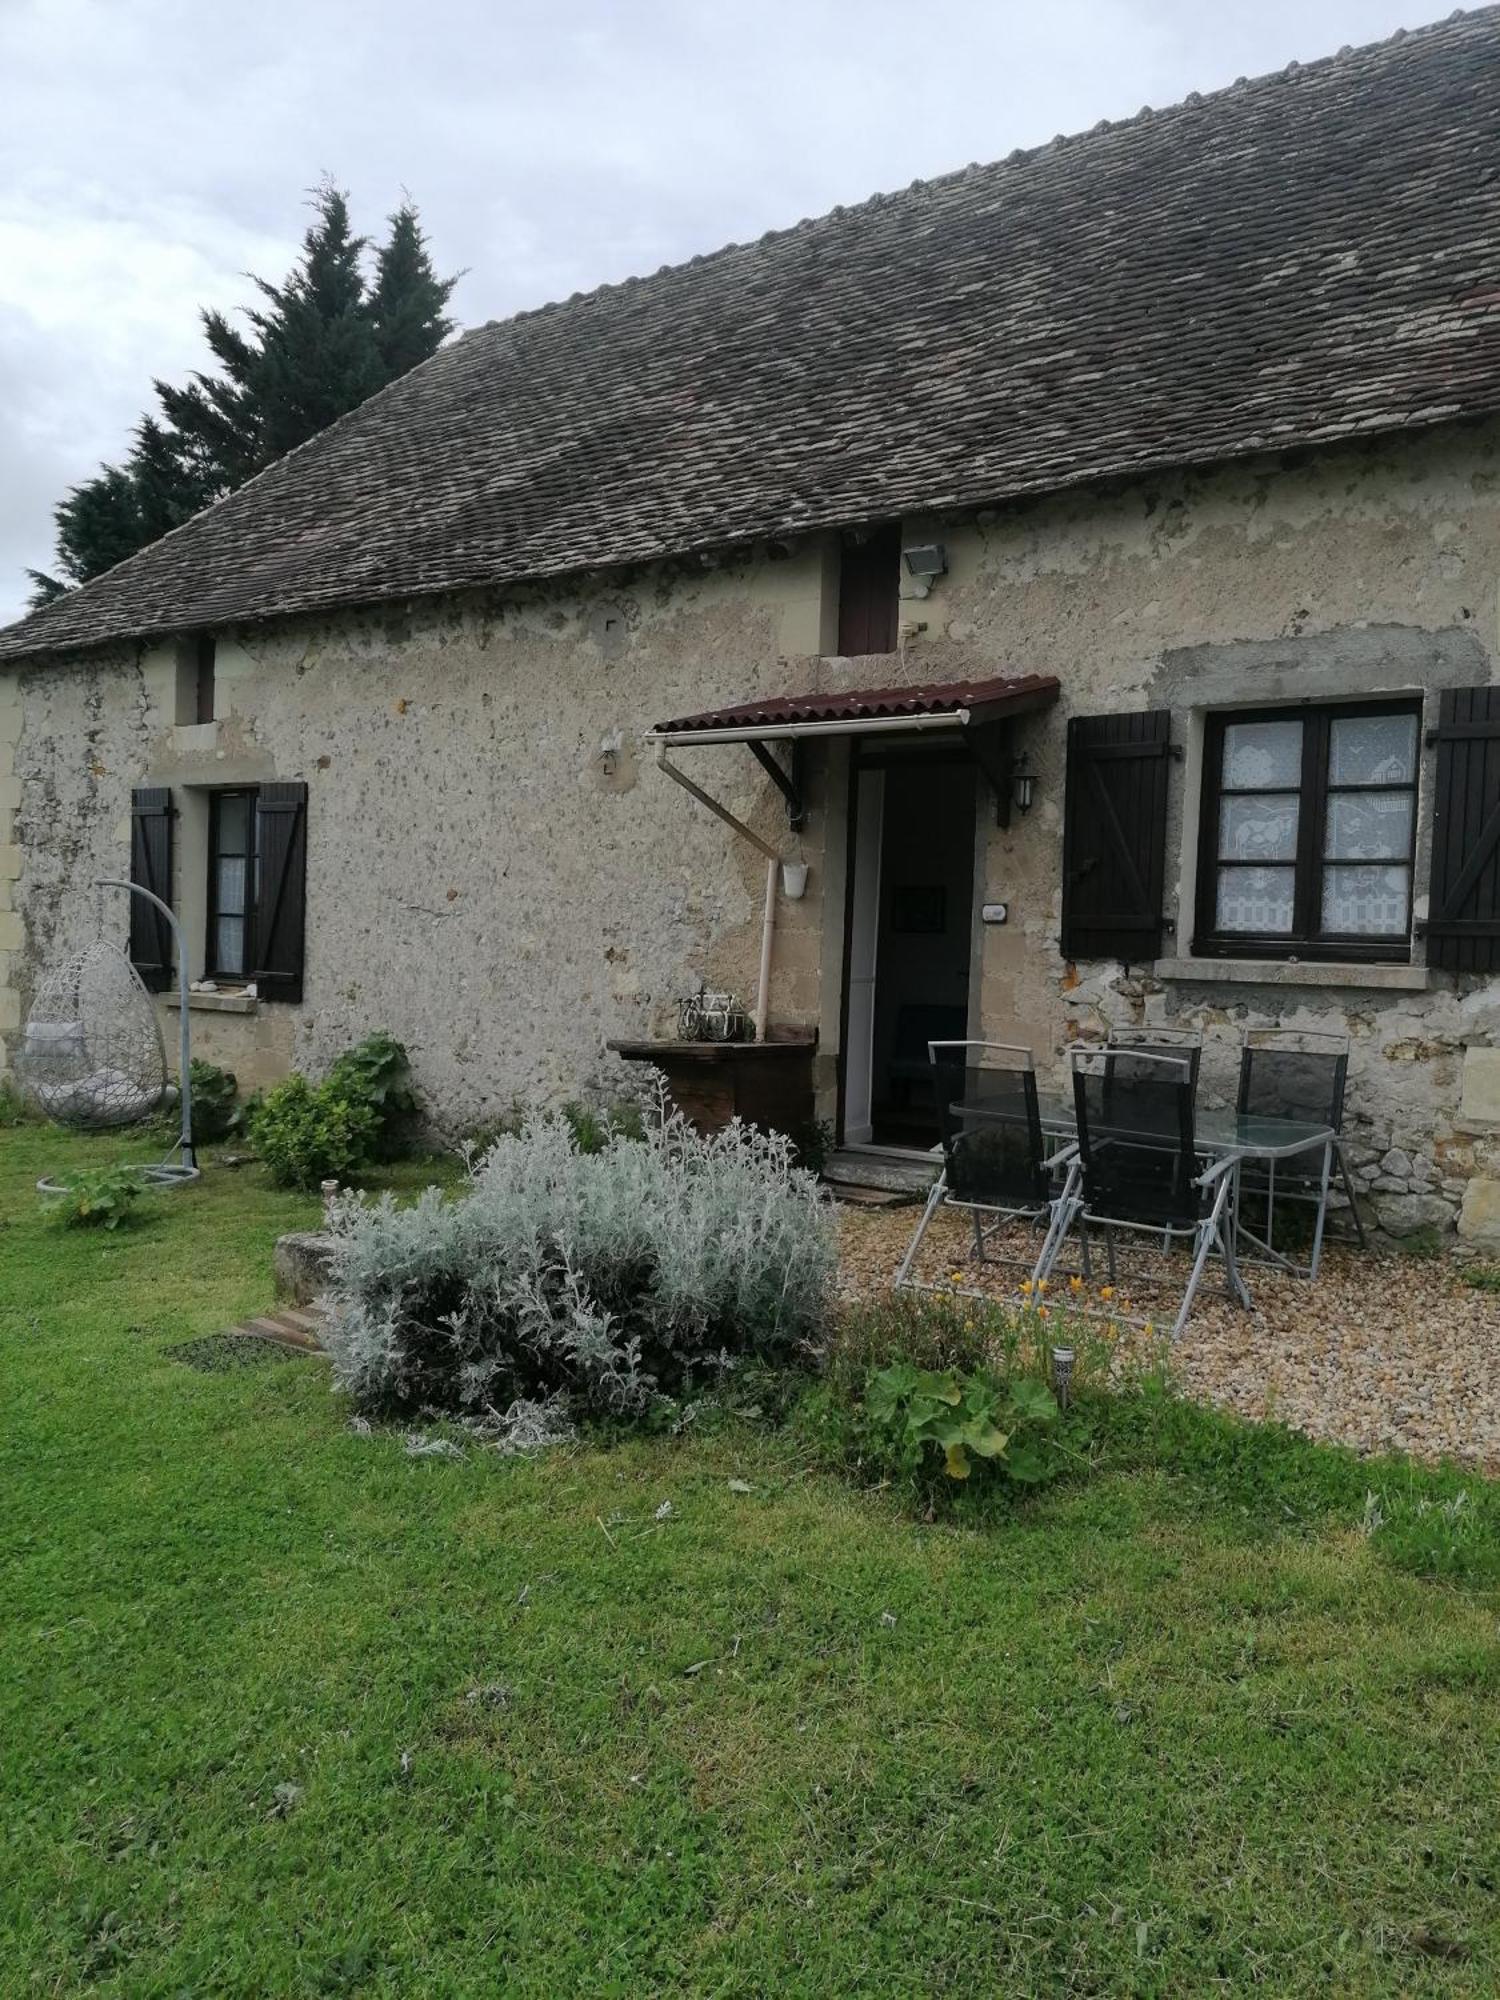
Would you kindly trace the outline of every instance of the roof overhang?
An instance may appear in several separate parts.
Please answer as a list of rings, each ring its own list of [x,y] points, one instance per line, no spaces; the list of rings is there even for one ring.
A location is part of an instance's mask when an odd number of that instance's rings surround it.
[[[659,723],[646,733],[644,741],[657,745],[729,744],[803,740],[827,737],[971,731],[1052,705],[1060,693],[1060,682],[1053,676],[1031,675],[974,681],[838,692],[826,691],[740,703]]]

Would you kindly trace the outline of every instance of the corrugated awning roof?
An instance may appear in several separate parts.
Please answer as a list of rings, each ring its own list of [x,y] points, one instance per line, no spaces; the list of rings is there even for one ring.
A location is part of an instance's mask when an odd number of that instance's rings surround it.
[[[1059,696],[1060,682],[1053,676],[1029,675],[947,683],[854,690],[822,690],[794,696],[770,696],[659,722],[648,734],[648,741],[742,741],[820,734],[858,734],[914,728],[975,726],[1050,705]]]

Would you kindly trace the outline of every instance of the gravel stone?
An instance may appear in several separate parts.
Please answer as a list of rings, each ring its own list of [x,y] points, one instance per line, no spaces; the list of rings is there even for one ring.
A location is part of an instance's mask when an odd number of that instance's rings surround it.
[[[1253,1304],[1247,1312],[1230,1305],[1211,1268],[1170,1361],[1181,1392],[1254,1420],[1275,1419],[1312,1437],[1369,1452],[1399,1450],[1430,1462],[1448,1457],[1500,1477],[1500,1294],[1467,1287],[1454,1263],[1328,1246],[1315,1284],[1263,1266],[1245,1267]],[[913,1210],[842,1210],[841,1215],[841,1285],[846,1297],[868,1296],[887,1289],[917,1225]],[[925,1239],[915,1276],[939,1285],[960,1269],[964,1286],[985,1291],[1003,1303],[1016,1303],[1025,1265],[971,1262],[972,1231],[963,1217],[940,1213]],[[1165,1287],[1148,1292],[1144,1280],[1166,1268],[1160,1253],[1148,1251],[1122,1262],[1122,1290],[1137,1283],[1136,1309],[1170,1311],[1177,1295]],[[1018,1258],[1034,1254],[1035,1240],[1017,1229],[1006,1237]]]

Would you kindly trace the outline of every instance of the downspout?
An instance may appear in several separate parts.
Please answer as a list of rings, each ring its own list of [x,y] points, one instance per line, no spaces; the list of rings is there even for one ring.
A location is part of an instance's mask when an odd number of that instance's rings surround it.
[[[777,877],[781,859],[779,852],[717,800],[708,794],[668,759],[664,745],[658,742],[656,762],[662,771],[765,856],[767,863],[759,973],[754,1018],[756,1041],[765,1042],[768,1023],[770,977],[775,926]]]
[[[765,1042],[768,1020],[770,974],[775,924],[778,862],[774,857],[767,860],[762,937],[755,1014],[755,1037],[758,1042]]]

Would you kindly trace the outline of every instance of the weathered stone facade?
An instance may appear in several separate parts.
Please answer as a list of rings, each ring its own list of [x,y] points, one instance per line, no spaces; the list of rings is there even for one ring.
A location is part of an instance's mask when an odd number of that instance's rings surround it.
[[[1500,426],[1484,425],[1009,506],[984,515],[906,523],[946,545],[949,573],[905,603],[897,655],[833,659],[838,563],[833,539],[544,590],[458,596],[220,635],[219,721],[179,726],[174,649],[130,647],[0,671],[0,1029],[12,1046],[37,969],[93,924],[92,878],[125,871],[131,786],[168,783],[180,802],[176,906],[201,951],[204,801],[213,786],[301,777],[310,785],[305,1003],[194,1011],[201,1049],[257,1083],[294,1064],[315,1070],[353,1037],[383,1025],[408,1041],[425,1100],[445,1126],[478,1125],[520,1097],[567,1095],[588,1079],[607,1038],[661,1032],[699,977],[753,992],[759,944],[763,859],[656,770],[641,734],[662,717],[768,692],[1036,672],[1060,678],[1059,706],[1020,725],[1038,803],[1002,831],[981,788],[970,1019],[977,1033],[1028,1042],[1055,1064],[1070,1039],[1122,1021],[1192,1021],[1205,1027],[1204,1092],[1227,1094],[1244,1025],[1340,1026],[1354,1037],[1347,1126],[1352,1160],[1384,1227],[1400,1234],[1462,1216],[1474,1241],[1500,1243],[1500,1090],[1493,1065],[1500,985],[1404,966],[1205,964],[1189,957],[1203,713],[1214,706],[1423,690],[1431,722],[1439,689],[1492,681],[1500,635]],[[1172,776],[1168,878],[1177,949],[1146,967],[1065,963],[1058,951],[1065,722],[1070,714],[1169,706],[1184,755]],[[806,899],[779,906],[771,1019],[819,1030],[820,1109],[836,1110],[847,863],[848,747],[834,738],[810,751],[808,824],[789,835],[780,798],[743,748],[684,750],[679,761],[761,833],[812,865]],[[1423,765],[1416,914],[1424,910],[1432,770]],[[1010,905],[1005,927],[978,922],[988,899]]]

